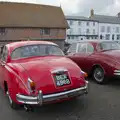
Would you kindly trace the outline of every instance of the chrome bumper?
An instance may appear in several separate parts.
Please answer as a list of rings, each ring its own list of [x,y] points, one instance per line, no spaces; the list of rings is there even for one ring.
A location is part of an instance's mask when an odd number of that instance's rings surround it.
[[[114,70],[114,75],[120,75],[120,70]]]
[[[63,92],[52,94],[47,95],[43,95],[41,89],[39,92],[38,96],[32,97],[34,96],[26,96],[19,94],[16,95],[16,97],[17,101],[23,103],[24,104],[35,105],[39,104],[37,105],[43,105],[41,104],[45,103],[58,100],[66,98],[74,97],[77,96],[82,95],[88,92],[88,81],[86,85],[86,86],[71,90]]]

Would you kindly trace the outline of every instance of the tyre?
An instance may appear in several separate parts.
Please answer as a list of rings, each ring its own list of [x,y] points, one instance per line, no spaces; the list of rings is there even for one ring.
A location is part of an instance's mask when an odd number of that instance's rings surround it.
[[[105,75],[103,68],[99,67],[96,67],[93,71],[93,75],[92,75],[94,80],[99,84],[103,84],[107,83],[108,80],[106,76]]]
[[[8,100],[11,108],[14,109],[18,109],[19,105],[14,102],[11,98],[10,93],[9,95],[9,91],[7,91]]]

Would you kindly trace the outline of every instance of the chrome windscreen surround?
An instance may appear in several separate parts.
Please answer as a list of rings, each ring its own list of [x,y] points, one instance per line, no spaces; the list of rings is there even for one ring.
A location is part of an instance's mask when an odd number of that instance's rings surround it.
[[[24,104],[37,105],[41,105],[48,102],[60,100],[61,99],[73,97],[81,95],[88,93],[88,82],[85,83],[87,84],[83,87],[78,88],[62,92],[53,94],[45,95],[43,95],[41,90],[39,91],[38,96],[33,97],[35,96],[27,96],[19,94],[16,95],[16,97],[17,101],[22,103]]]
[[[114,75],[120,75],[120,70],[114,70]]]

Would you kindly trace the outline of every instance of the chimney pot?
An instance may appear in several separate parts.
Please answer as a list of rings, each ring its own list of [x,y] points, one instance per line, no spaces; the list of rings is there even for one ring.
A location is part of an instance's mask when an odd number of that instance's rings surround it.
[[[94,9],[91,9],[91,12],[90,15],[91,13],[90,17],[94,17]]]

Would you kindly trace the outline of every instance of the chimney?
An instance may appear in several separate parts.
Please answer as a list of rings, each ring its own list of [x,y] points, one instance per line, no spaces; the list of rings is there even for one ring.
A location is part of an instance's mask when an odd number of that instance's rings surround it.
[[[118,18],[120,18],[120,12],[116,15],[118,15]]]
[[[90,14],[90,18],[94,17],[94,11],[95,10],[91,9]]]

